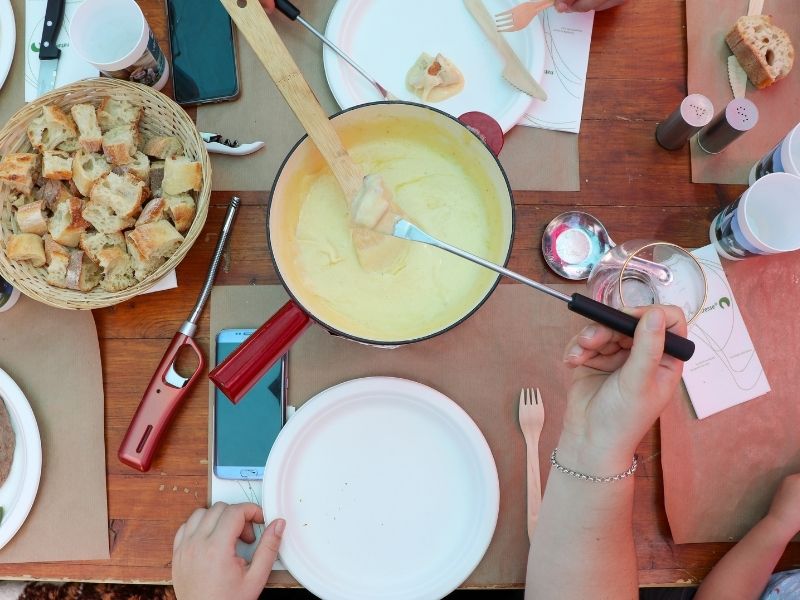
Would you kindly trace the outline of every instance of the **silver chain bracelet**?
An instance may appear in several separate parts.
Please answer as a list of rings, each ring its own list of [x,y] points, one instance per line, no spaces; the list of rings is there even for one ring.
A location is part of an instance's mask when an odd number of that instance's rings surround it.
[[[551,465],[558,471],[585,481],[596,483],[606,483],[615,482],[632,476],[635,472],[638,466],[637,458],[634,454],[632,464],[625,472],[611,476],[596,476],[584,474],[565,467],[558,462],[556,457],[558,448],[555,448],[551,454],[550,459]]]

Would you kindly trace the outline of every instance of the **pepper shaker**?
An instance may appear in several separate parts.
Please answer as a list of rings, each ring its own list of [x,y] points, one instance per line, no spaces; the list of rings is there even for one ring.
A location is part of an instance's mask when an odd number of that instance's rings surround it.
[[[710,122],[714,114],[714,107],[710,99],[701,94],[689,94],[680,104],[673,113],[656,127],[656,140],[662,147],[668,150],[677,150],[684,146],[691,137]]]
[[[724,110],[717,114],[708,125],[698,133],[697,141],[700,149],[709,154],[717,154],[721,152],[730,144],[757,124],[759,117],[758,109],[753,102],[745,98],[738,98],[729,102]]]

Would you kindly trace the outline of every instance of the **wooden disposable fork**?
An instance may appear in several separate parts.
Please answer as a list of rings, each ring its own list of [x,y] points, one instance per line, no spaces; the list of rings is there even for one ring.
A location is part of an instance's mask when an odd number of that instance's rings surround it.
[[[527,525],[529,540],[531,540],[537,521],[542,498],[539,462],[539,441],[544,422],[544,407],[539,389],[523,388],[520,394],[519,409],[519,423],[525,439],[527,450]]]
[[[526,27],[533,19],[538,14],[554,4],[554,0],[543,0],[535,2],[524,2],[509,10],[495,14],[495,20],[498,31],[504,33],[517,31]]]

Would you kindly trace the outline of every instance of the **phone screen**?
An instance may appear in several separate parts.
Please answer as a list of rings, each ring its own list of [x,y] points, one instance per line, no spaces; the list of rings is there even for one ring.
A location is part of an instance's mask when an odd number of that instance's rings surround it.
[[[284,374],[285,362],[283,358],[273,366],[237,404],[230,402],[218,388],[215,393],[214,437],[215,449],[214,470],[218,477],[228,479],[246,479],[261,478],[268,454],[283,424],[283,395],[285,391]],[[221,332],[216,345],[217,364],[223,361],[253,330],[231,330]],[[236,336],[240,339],[232,341],[224,341],[228,337]]]
[[[232,23],[228,14],[219,0],[167,0],[172,60],[172,72],[175,100],[182,104],[194,104],[235,97],[238,93],[238,81]]]

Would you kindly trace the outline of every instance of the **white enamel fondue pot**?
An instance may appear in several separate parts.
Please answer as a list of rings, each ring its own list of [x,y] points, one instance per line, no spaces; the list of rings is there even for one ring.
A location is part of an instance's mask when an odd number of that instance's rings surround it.
[[[268,239],[276,270],[291,299],[209,375],[231,401],[237,402],[262,375],[276,362],[314,320],[333,333],[357,342],[389,347],[412,343],[438,335],[461,323],[477,310],[497,286],[499,276],[486,277],[485,284],[466,291],[461,303],[462,309],[423,335],[412,337],[398,329],[396,334],[377,339],[354,332],[345,319],[337,319],[328,299],[318,298],[297,268],[287,229],[291,227],[291,219],[287,216],[293,208],[296,214],[299,200],[292,185],[298,177],[319,171],[321,163],[319,151],[306,135],[291,150],[277,174],[270,200],[268,216]],[[380,102],[353,107],[330,117],[334,127],[347,144],[348,132],[357,129],[362,137],[378,140],[387,133],[379,124],[391,121],[409,122],[409,130],[434,132],[437,144],[449,144],[468,160],[471,169],[479,173],[482,181],[489,189],[481,193],[493,214],[498,214],[499,227],[494,228],[497,239],[491,240],[491,245],[496,251],[495,261],[506,264],[511,252],[514,229],[514,205],[509,182],[498,160],[479,137],[454,118],[434,108],[407,102]],[[433,290],[419,289],[416,293],[425,294]],[[353,289],[352,294],[359,294],[359,289]]]

